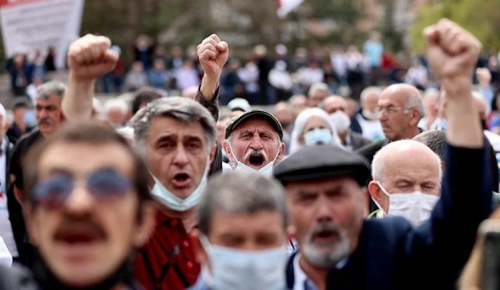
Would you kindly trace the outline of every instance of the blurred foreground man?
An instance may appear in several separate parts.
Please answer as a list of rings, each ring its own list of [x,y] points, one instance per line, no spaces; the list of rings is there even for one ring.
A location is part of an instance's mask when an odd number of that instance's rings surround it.
[[[443,20],[425,30],[428,58],[432,67],[440,78],[449,97],[446,109],[449,124],[446,167],[440,199],[432,212],[430,219],[415,229],[406,219],[399,217],[366,220],[366,181],[369,177],[369,165],[361,157],[341,149],[329,146],[306,148],[287,158],[275,168],[274,176],[285,185],[292,224],[295,228],[300,251],[288,264],[287,273],[288,288],[299,287],[305,281],[320,289],[455,289],[456,281],[469,256],[475,241],[477,227],[491,212],[491,179],[488,164],[489,152],[485,144],[470,91],[472,86],[471,75],[482,47],[476,38],[451,21]]]
[[[193,290],[251,290],[255,289],[278,290],[286,290],[285,275],[285,267],[288,257],[287,250],[288,240],[286,231],[288,224],[288,215],[286,207],[284,190],[280,184],[259,174],[250,172],[235,172],[212,179],[208,184],[205,195],[200,202],[198,213],[198,223],[199,231],[193,240],[197,253],[197,258],[202,265],[202,272]]]
[[[132,280],[131,261],[135,249],[140,247],[147,241],[153,227],[154,209],[147,184],[147,171],[139,156],[135,154],[126,141],[111,128],[101,123],[90,122],[70,125],[54,135],[50,140],[30,151],[26,165],[26,194],[23,206],[31,241],[37,248],[39,255],[34,263],[31,276],[27,271],[16,268],[10,270],[0,268],[0,289],[142,289]]]

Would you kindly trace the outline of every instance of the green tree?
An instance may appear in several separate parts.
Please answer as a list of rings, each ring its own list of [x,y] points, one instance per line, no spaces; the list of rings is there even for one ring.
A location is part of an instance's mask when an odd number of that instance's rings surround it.
[[[500,11],[500,1],[496,0],[444,0],[439,4],[430,4],[422,6],[417,15],[417,17],[410,31],[412,46],[415,51],[423,51],[425,43],[422,34],[424,28],[437,22],[442,18],[447,18],[459,24],[472,33],[482,42],[485,49],[500,49],[500,35],[498,32],[500,29],[500,19],[497,12]]]

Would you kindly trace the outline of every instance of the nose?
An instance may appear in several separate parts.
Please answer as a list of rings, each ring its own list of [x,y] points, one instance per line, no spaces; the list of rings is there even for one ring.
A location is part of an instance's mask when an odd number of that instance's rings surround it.
[[[380,109],[378,119],[379,117],[379,121],[385,121],[389,118],[387,118],[387,114],[385,113],[385,109]]]
[[[318,222],[322,222],[331,221],[333,220],[334,209],[330,206],[330,202],[325,198],[320,198],[318,201],[318,206],[316,212],[316,219]]]
[[[46,118],[48,115],[47,111],[43,109],[37,111],[39,118]]]
[[[189,161],[188,158],[187,153],[183,146],[179,146],[179,147],[176,151],[173,162],[174,165],[181,167],[185,166]]]
[[[263,146],[261,140],[259,136],[255,136],[252,140],[252,142],[250,146],[250,148],[254,149],[255,150],[262,150],[263,148]]]
[[[68,214],[73,215],[79,216],[84,215],[91,211],[91,209],[93,206],[94,199],[85,187],[77,185],[75,187],[69,196],[64,203],[64,209]]]

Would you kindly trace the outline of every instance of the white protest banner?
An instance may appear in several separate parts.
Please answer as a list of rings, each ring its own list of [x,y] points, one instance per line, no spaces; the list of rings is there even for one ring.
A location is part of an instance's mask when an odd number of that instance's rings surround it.
[[[0,0],[0,11],[4,46],[7,58],[17,53],[31,53],[38,50],[45,54],[51,46],[56,49],[56,67],[63,68],[65,64],[65,55],[70,43],[79,37],[84,0]]]
[[[277,14],[280,18],[284,18],[285,17],[291,12],[294,10],[304,2],[304,0],[278,0],[279,10],[278,8]]]

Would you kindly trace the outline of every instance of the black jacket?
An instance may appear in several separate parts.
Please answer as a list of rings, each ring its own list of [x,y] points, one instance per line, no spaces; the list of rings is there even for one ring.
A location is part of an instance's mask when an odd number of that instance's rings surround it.
[[[372,141],[364,137],[360,134],[351,130],[348,134],[350,135],[351,141],[352,150],[355,151],[369,145],[370,144],[372,144]]]

